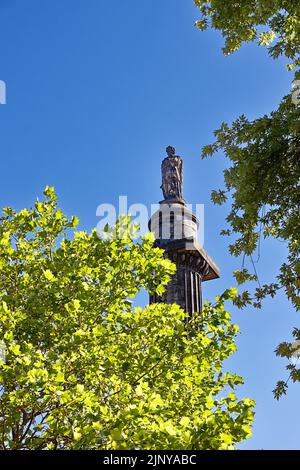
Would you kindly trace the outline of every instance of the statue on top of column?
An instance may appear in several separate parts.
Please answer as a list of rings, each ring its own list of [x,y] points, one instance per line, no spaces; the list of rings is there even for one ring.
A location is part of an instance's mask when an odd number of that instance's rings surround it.
[[[162,183],[161,187],[163,194],[165,200],[176,199],[182,200],[183,164],[182,158],[178,156],[174,153],[176,152],[175,147],[169,146],[166,148],[167,156],[163,161],[161,166],[162,176]]]

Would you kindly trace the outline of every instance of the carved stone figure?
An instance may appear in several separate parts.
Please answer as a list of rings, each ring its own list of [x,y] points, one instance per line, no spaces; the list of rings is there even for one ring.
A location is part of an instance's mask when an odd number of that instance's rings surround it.
[[[183,163],[181,157],[175,155],[175,147],[167,146],[166,151],[168,156],[163,160],[161,169],[162,171],[162,183],[161,187],[163,194],[165,200],[172,199],[182,199],[182,183]]]

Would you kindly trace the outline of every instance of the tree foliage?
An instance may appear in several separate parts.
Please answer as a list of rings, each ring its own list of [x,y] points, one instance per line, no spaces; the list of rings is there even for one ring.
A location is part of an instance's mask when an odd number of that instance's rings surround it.
[[[242,267],[234,272],[238,285],[250,280],[258,281],[258,286],[252,296],[247,290],[235,299],[236,306],[243,308],[250,303],[260,309],[262,299],[268,295],[274,296],[279,289],[283,288],[287,296],[298,311],[300,306],[300,261],[299,256],[300,246],[300,101],[297,86],[299,91],[300,80],[294,82],[294,92],[283,98],[278,108],[269,114],[250,122],[243,114],[230,125],[223,123],[215,133],[216,140],[213,144],[205,146],[202,151],[203,157],[212,155],[221,149],[229,159],[231,166],[224,171],[225,188],[212,191],[212,200],[219,205],[225,203],[230,195],[232,203],[227,219],[230,227],[221,231],[223,235],[239,236],[230,246],[231,255],[243,257]],[[256,41],[268,48],[269,54],[274,58],[284,55],[290,60],[289,69],[295,68],[295,78],[299,80],[300,50],[300,0],[288,1],[266,0],[256,1],[252,0],[232,2],[195,0],[195,4],[200,10],[202,17],[196,24],[201,29],[205,29],[209,26],[221,31],[225,39],[224,53],[228,54],[237,50],[243,42]],[[253,259],[254,252],[260,249],[260,238],[271,236],[286,243],[288,251],[287,259],[279,268],[277,279],[265,285],[260,285]],[[291,362],[287,367],[290,377],[294,382],[300,380],[299,370]],[[280,381],[273,393],[277,399],[286,391],[288,381]],[[276,350],[276,354],[290,359],[289,350],[284,347],[287,343],[282,343]],[[252,274],[244,266],[245,257],[249,257],[253,268]],[[293,350],[293,341],[288,347]]]
[[[0,340],[6,351],[6,357],[0,361],[0,449],[231,449],[237,443],[251,435],[253,401],[249,399],[239,400],[235,394],[235,387],[243,382],[240,376],[222,372],[223,361],[235,351],[234,340],[237,330],[223,304],[226,299],[236,297],[235,289],[229,289],[213,304],[206,304],[202,316],[196,315],[188,323],[186,314],[176,305],[155,304],[144,308],[133,308],[131,300],[140,289],[161,292],[174,270],[174,265],[164,258],[162,249],[154,248],[151,234],[140,239],[138,243],[133,241],[134,228],[126,217],[121,217],[113,229],[107,228],[107,238],[101,239],[94,230],[90,234],[74,230],[78,220],[73,217],[70,221],[58,208],[54,189],[48,187],[45,191],[45,201],[36,201],[33,209],[17,212],[7,207],[0,221]],[[123,236],[109,236],[113,233]]]
[[[238,0],[233,2],[218,0],[207,1],[203,0],[194,0],[195,5],[199,8],[202,18],[195,23],[199,29],[204,30],[209,27],[220,31],[225,39],[225,44],[223,51],[226,55],[234,52],[239,49],[242,43],[257,41],[259,45],[267,47],[270,55],[274,58],[278,58],[281,54],[291,60],[289,67],[291,69],[300,64],[300,4],[298,0]]]
[[[257,288],[254,297],[255,306],[260,307],[262,298],[269,294],[274,295],[279,288],[283,288],[296,309],[300,308],[299,283],[300,262],[299,257],[300,245],[299,241],[300,223],[300,107],[295,107],[288,95],[283,101],[277,110],[251,122],[244,116],[239,117],[230,127],[225,123],[215,132],[216,142],[203,148],[203,155],[208,156],[222,148],[232,165],[224,171],[225,190],[213,191],[212,198],[215,203],[222,204],[227,201],[227,193],[233,196],[233,202],[227,220],[231,228],[223,234],[228,235],[234,234],[239,236],[230,246],[230,251],[235,257],[246,256],[251,257],[258,248],[261,237],[272,237],[286,242],[289,252],[287,260],[281,266],[277,282]],[[238,285],[250,280],[257,280],[257,276],[250,273],[244,268],[234,272]]]

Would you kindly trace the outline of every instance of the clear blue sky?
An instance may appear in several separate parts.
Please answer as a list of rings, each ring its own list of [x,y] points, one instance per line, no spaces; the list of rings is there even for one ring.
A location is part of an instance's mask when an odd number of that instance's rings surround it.
[[[222,38],[215,32],[201,33],[192,26],[198,15],[192,0],[51,0],[0,0],[0,41],[1,45],[0,78],[7,83],[7,104],[0,107],[0,135],[1,175],[0,206],[12,205],[19,209],[30,205],[47,184],[56,186],[64,211],[81,217],[81,228],[89,230],[97,224],[96,207],[103,202],[116,203],[120,194],[128,195],[129,202],[154,203],[161,199],[160,187],[160,165],[166,145],[174,145],[185,161],[185,181],[184,196],[190,203],[205,203],[205,248],[221,267],[222,277],[205,285],[205,296],[211,299],[233,283],[231,272],[242,262],[229,257],[226,240],[219,235],[226,215],[226,208],[213,206],[209,196],[212,189],[219,187],[226,162],[222,156],[204,161],[200,159],[201,146],[211,142],[213,130],[223,121],[231,121],[242,112],[252,118],[271,111],[290,88],[291,76],[285,70],[282,61],[271,61],[264,50],[253,45],[245,47],[232,57],[224,58],[221,52]],[[285,378],[284,361],[275,357],[273,350],[280,341],[289,340],[292,327],[296,325],[297,316],[283,296],[279,295],[275,300],[266,301],[262,311],[233,311],[233,317],[242,330],[238,340],[238,353],[226,364],[227,368],[244,376],[245,382],[239,395],[253,397],[257,402],[253,438],[240,447],[250,449],[296,449],[300,447],[299,415],[299,387],[291,386],[287,396],[277,403],[271,395],[277,379]],[[262,283],[270,280],[275,274],[286,248],[280,243],[268,242],[263,244],[258,270]]]

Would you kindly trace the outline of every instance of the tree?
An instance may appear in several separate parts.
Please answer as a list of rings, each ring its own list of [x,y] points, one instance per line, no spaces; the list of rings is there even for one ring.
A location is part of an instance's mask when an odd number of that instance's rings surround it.
[[[294,91],[283,98],[277,110],[260,118],[250,121],[242,115],[230,125],[224,123],[215,132],[216,142],[203,148],[202,153],[204,158],[222,150],[232,165],[224,171],[225,189],[212,191],[212,200],[218,204],[224,204],[230,195],[232,199],[231,210],[227,218],[230,228],[222,231],[223,235],[239,236],[230,246],[230,252],[235,256],[243,256],[242,267],[234,272],[238,285],[250,280],[258,281],[258,286],[252,295],[246,290],[234,300],[240,308],[250,303],[255,307],[260,308],[262,299],[267,295],[274,296],[279,289],[283,288],[297,311],[300,307],[300,261],[299,257],[300,249],[300,101],[299,87],[300,43],[300,0],[289,1],[267,0],[258,1],[254,0],[231,2],[195,0],[195,4],[200,10],[202,17],[196,24],[202,30],[209,26],[220,31],[225,39],[224,53],[229,54],[237,50],[244,42],[257,41],[261,45],[266,46],[271,57],[276,58],[283,54],[289,59],[288,70],[295,69]],[[260,248],[260,240],[262,236],[266,238],[271,236],[276,239],[286,242],[288,253],[287,259],[279,268],[277,279],[261,287],[258,279],[253,258],[254,252]],[[300,330],[296,327],[293,332],[294,342],[280,344],[276,350],[276,354],[289,359],[297,353]],[[300,380],[300,371],[292,362],[286,365],[290,375],[287,381],[279,381],[273,393],[277,399],[286,391],[289,379],[295,382]],[[253,268],[252,274],[244,266],[245,257],[249,257]]]
[[[141,288],[161,293],[176,267],[164,258],[162,250],[153,247],[152,234],[144,236],[136,243],[133,238],[135,228],[126,217],[121,217],[114,228],[107,228],[107,236],[101,239],[94,230],[89,234],[74,229],[78,221],[74,216],[70,221],[58,208],[54,188],[46,187],[44,201],[36,201],[33,209],[18,212],[6,207],[0,225],[0,339],[7,355],[0,360],[0,448],[5,449],[230,449],[237,443],[251,435],[253,401],[248,398],[239,401],[234,392],[237,385],[243,382],[237,375],[222,372],[222,362],[235,351],[234,339],[237,330],[223,304],[224,300],[235,297],[235,289],[229,289],[212,304],[206,303],[202,316],[196,314],[188,323],[186,314],[176,305],[155,304],[144,308],[133,308],[131,300]]]
[[[199,29],[204,30],[210,27],[220,31],[225,39],[225,45],[223,49],[224,54],[228,55],[239,49],[242,43],[257,41],[259,45],[267,46],[269,54],[274,58],[278,58],[282,54],[292,61],[289,66],[290,69],[300,65],[300,5],[299,0],[237,0],[233,2],[225,2],[221,0],[214,0],[210,1],[202,0],[194,0],[195,5],[199,8],[202,18],[195,23]]]

